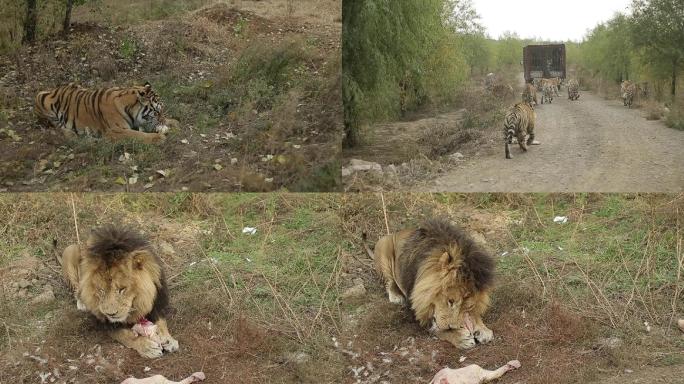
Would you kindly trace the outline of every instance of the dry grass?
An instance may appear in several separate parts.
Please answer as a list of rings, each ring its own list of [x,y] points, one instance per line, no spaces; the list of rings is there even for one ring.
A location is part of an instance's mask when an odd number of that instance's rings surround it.
[[[458,367],[457,360],[462,355],[467,357],[466,363],[494,367],[517,357],[524,367],[500,382],[557,383],[594,382],[630,368],[638,372],[642,366],[666,367],[684,365],[677,353],[684,346],[673,320],[683,315],[681,229],[684,196],[568,194],[564,195],[468,194],[410,194],[386,193],[345,195],[342,224],[347,234],[346,270],[355,271],[361,267],[370,297],[348,304],[356,327],[353,350],[360,357],[349,357],[349,365],[360,366],[369,361],[381,366],[376,372],[390,372],[383,379],[404,382],[425,382],[442,366]],[[372,240],[386,233],[386,217],[391,231],[418,225],[424,218],[443,214],[464,226],[478,238],[482,238],[497,259],[497,283],[491,308],[485,320],[495,332],[496,339],[492,345],[464,352],[431,338],[414,324],[409,313],[387,303],[382,285],[367,263],[360,245],[360,233],[367,232]],[[387,352],[397,362],[386,366],[377,356],[378,351]],[[409,351],[408,357],[396,356],[392,351],[396,345]],[[569,224],[555,224],[552,219],[556,216],[569,216]],[[609,347],[605,340],[612,337],[619,338],[620,345]],[[646,332],[643,321],[649,322],[652,331]],[[373,315],[379,306],[382,316]],[[415,338],[413,344],[401,340]]]
[[[164,194],[136,195],[52,194],[27,196],[7,195],[0,198],[0,212],[6,219],[0,226],[0,289],[0,367],[0,382],[35,379],[37,372],[61,371],[63,380],[75,379],[84,383],[98,383],[104,378],[117,383],[128,375],[146,376],[154,372],[177,378],[202,369],[212,381],[223,382],[239,376],[244,383],[281,382],[325,380],[332,382],[341,372],[337,356],[328,353],[330,337],[339,333],[342,315],[336,299],[340,272],[337,217],[338,197],[334,195]],[[75,308],[72,296],[63,283],[52,253],[52,238],[59,239],[59,248],[86,237],[91,227],[109,222],[130,224],[142,231],[160,251],[170,286],[173,312],[169,319],[171,331],[181,343],[181,351],[153,361],[144,360],[112,341]],[[39,292],[41,285],[50,284],[57,300],[46,304],[29,304],[18,301],[12,284],[21,278],[36,279],[30,288],[29,298]],[[49,361],[43,365],[22,355],[26,351]],[[251,236],[240,233],[244,226],[257,227],[257,234]],[[102,368],[86,363],[92,354]],[[294,361],[291,355],[307,355],[305,361]],[[151,373],[142,372],[145,365],[153,368]],[[79,366],[77,371],[68,370],[67,365]]]

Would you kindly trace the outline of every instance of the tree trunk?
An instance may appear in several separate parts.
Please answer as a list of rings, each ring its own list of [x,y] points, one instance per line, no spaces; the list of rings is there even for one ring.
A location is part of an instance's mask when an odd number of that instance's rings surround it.
[[[37,11],[37,0],[27,0],[27,9],[26,18],[24,24],[24,34],[23,41],[29,43],[34,42],[36,37]]]
[[[68,35],[70,27],[71,21],[71,16],[73,5],[73,0],[67,0],[66,7],[65,16],[63,24],[63,31],[62,31],[65,36]]]
[[[677,74],[678,62],[677,60],[673,60],[672,76],[671,89],[671,95],[673,100],[676,94]]]

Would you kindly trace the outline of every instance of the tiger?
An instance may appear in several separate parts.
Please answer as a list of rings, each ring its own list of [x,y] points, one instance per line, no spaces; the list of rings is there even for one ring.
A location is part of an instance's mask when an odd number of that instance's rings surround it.
[[[111,88],[87,89],[73,83],[50,90],[39,92],[35,98],[35,111],[40,120],[46,120],[55,127],[62,129],[66,137],[86,136],[103,137],[113,142],[128,138],[135,138],[147,143],[162,143],[165,139],[165,133],[169,130],[163,112],[163,105],[148,81],[142,86],[135,86],[124,88],[115,87]],[[149,122],[156,132],[142,132],[141,127]]]
[[[541,101],[542,104],[547,103],[552,103],[554,95],[556,89],[554,85],[550,82],[548,82],[543,85],[543,91]]]
[[[523,151],[527,151],[527,145],[539,145],[540,143],[534,139],[535,135],[534,130],[536,115],[532,106],[528,103],[517,103],[508,110],[505,116],[504,126],[505,142],[505,153],[506,159],[511,159],[512,157],[509,145],[513,143],[513,137],[517,137],[518,144]]]
[[[572,79],[568,81],[567,89],[568,93],[568,99],[572,101],[578,100],[580,96],[579,89],[579,85],[577,80],[573,79]]]
[[[534,85],[529,83],[526,83],[522,95],[522,102],[527,103],[531,105],[531,104],[533,100],[535,105],[538,105],[537,96],[537,91]]]
[[[637,91],[636,84],[628,80],[626,80],[621,83],[621,96],[623,100],[623,105],[628,107],[628,109],[632,107],[634,97]]]
[[[551,78],[545,78],[541,79],[540,86],[542,92],[547,85],[551,87],[556,96],[559,96],[559,92],[561,84],[561,79],[558,77],[555,77]]]

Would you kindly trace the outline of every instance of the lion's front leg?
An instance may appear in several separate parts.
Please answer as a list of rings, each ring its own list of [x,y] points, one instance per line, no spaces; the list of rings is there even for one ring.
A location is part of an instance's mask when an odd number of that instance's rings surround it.
[[[493,338],[493,331],[486,326],[482,321],[481,317],[477,316],[474,323],[473,335],[478,344],[486,344],[490,342]]]
[[[164,318],[160,318],[156,323],[158,329],[158,333],[161,345],[163,350],[169,352],[176,352],[179,348],[179,342],[172,337],[168,329],[166,321]]]
[[[135,332],[128,328],[121,328],[111,332],[110,336],[117,341],[129,348],[136,350],[142,357],[149,358],[157,358],[162,356],[163,352],[162,346],[157,342],[148,337],[138,336]]]
[[[471,332],[465,328],[459,328],[446,331],[437,331],[436,334],[439,339],[444,340],[449,342],[455,346],[460,349],[469,349],[475,347],[477,343],[476,344],[475,338]]]

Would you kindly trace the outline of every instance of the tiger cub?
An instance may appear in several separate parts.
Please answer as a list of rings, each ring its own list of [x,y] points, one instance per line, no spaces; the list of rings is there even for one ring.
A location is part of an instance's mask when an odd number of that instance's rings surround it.
[[[527,146],[541,144],[533,138],[535,137],[534,131],[536,116],[535,111],[529,103],[517,103],[508,110],[505,116],[504,123],[505,145],[505,155],[507,160],[513,158],[509,147],[513,142],[515,136],[519,145],[523,151],[527,151]]]
[[[49,121],[54,127],[62,129],[66,137],[85,136],[103,137],[113,142],[128,138],[135,138],[147,143],[162,143],[165,139],[165,134],[169,129],[163,114],[163,105],[149,83],[142,86],[135,86],[124,88],[112,88],[86,89],[73,83],[50,90],[41,92],[35,96],[35,111],[39,118]],[[144,132],[139,129],[148,122],[155,128],[156,132]]]

